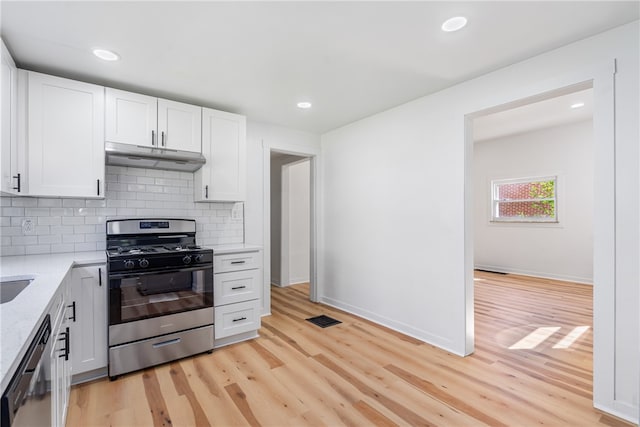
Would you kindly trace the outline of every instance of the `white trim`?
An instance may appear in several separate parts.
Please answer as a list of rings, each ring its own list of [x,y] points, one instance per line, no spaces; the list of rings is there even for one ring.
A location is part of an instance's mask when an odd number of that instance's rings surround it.
[[[524,270],[500,266],[477,264],[473,268],[481,270],[486,270],[492,272],[512,274],[541,278],[545,278],[550,279],[588,285],[593,285],[593,280],[590,278],[576,276],[562,275],[538,271]]]
[[[593,86],[594,110],[593,114],[594,128],[594,190],[598,203],[594,204],[594,305],[593,392],[594,406],[604,408],[619,408],[624,418],[636,416],[635,410],[627,407],[616,401],[615,388],[616,367],[615,362],[615,297],[616,279],[615,264],[616,260],[615,245],[616,240],[615,191],[615,126],[614,92],[615,58],[590,66],[576,68],[574,72],[548,79],[510,94],[504,102],[486,109],[472,112],[464,116],[465,136],[465,214],[465,251],[466,348],[467,355],[473,349],[474,331],[468,319],[473,319],[473,192],[472,173],[473,151],[472,118],[498,111]]]
[[[280,280],[281,286],[288,286],[290,282],[290,218],[289,202],[290,190],[289,169],[287,163],[281,167],[281,182],[280,235]]]
[[[310,196],[310,269],[309,273],[310,293],[310,300],[318,303],[318,295],[322,294],[322,283],[318,279],[319,265],[321,261],[318,249],[318,235],[321,204],[318,199],[320,182],[319,176],[320,166],[320,150],[305,146],[276,142],[266,142],[263,138],[262,142],[263,152],[263,247],[263,307],[262,312],[263,316],[271,312],[271,297],[270,292],[271,280],[271,271],[270,264],[271,260],[270,201],[271,194],[270,183],[270,169],[271,151],[305,157],[309,158],[311,187]]]

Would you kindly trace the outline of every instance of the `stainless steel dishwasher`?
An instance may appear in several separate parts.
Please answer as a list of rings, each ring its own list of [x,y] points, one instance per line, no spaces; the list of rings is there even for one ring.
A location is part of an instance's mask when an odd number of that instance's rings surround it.
[[[10,427],[27,426],[31,427],[42,426],[51,426],[51,392],[47,383],[46,375],[50,362],[49,358],[51,327],[50,318],[48,314],[41,324],[36,334],[18,368],[1,399],[1,427]]]

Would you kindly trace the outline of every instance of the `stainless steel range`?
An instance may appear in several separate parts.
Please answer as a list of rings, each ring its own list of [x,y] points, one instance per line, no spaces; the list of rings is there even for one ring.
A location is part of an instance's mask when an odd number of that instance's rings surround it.
[[[203,352],[210,352],[213,348],[214,333],[213,276],[213,251],[196,246],[196,225],[194,220],[176,219],[121,219],[107,221],[107,268],[109,287],[109,358],[108,375],[114,380],[118,375]]]

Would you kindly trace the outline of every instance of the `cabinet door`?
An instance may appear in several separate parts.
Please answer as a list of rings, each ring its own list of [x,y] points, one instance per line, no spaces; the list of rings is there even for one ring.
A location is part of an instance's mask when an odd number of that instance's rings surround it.
[[[72,270],[72,277],[70,285],[70,304],[75,306],[75,320],[71,320],[71,357],[74,375],[81,374],[89,371],[106,367],[107,362],[107,285],[104,278],[105,270],[104,266],[90,266],[88,267],[77,267]]]
[[[158,146],[157,123],[157,98],[110,88],[106,88],[105,121],[105,141],[144,146]]]
[[[201,124],[202,108],[197,106],[162,99],[158,99],[158,123],[159,143],[161,148],[165,148],[195,152],[202,152]]]
[[[231,272],[214,274],[214,302],[216,307],[229,304],[251,300],[259,298],[261,289],[261,270],[256,269],[251,270],[235,271]]]
[[[28,106],[27,121],[28,177],[29,195],[35,195],[81,197],[104,197],[104,87],[37,73],[28,72]]]
[[[195,175],[195,190],[194,197],[195,201],[245,201],[246,173],[246,118],[239,115],[203,108],[202,152],[206,159],[206,163]]]
[[[1,131],[0,135],[1,155],[0,153],[1,163],[0,167],[1,173],[1,178],[0,191],[7,193],[17,193],[17,178],[12,178],[18,174],[17,161],[17,124],[16,120],[17,108],[17,70],[15,64],[3,42],[0,42],[1,46],[1,68],[0,72],[1,80]]]

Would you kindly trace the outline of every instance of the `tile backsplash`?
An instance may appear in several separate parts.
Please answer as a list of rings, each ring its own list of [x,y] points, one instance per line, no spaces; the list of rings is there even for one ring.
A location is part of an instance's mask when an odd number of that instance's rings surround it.
[[[103,200],[35,197],[16,197],[4,196],[0,198],[1,215],[0,222],[0,256],[105,250],[105,220],[114,218],[159,217],[196,219],[196,238],[199,245],[212,245],[232,243],[242,243],[244,239],[243,203],[194,203],[193,173],[113,166],[106,166],[106,196]]]

